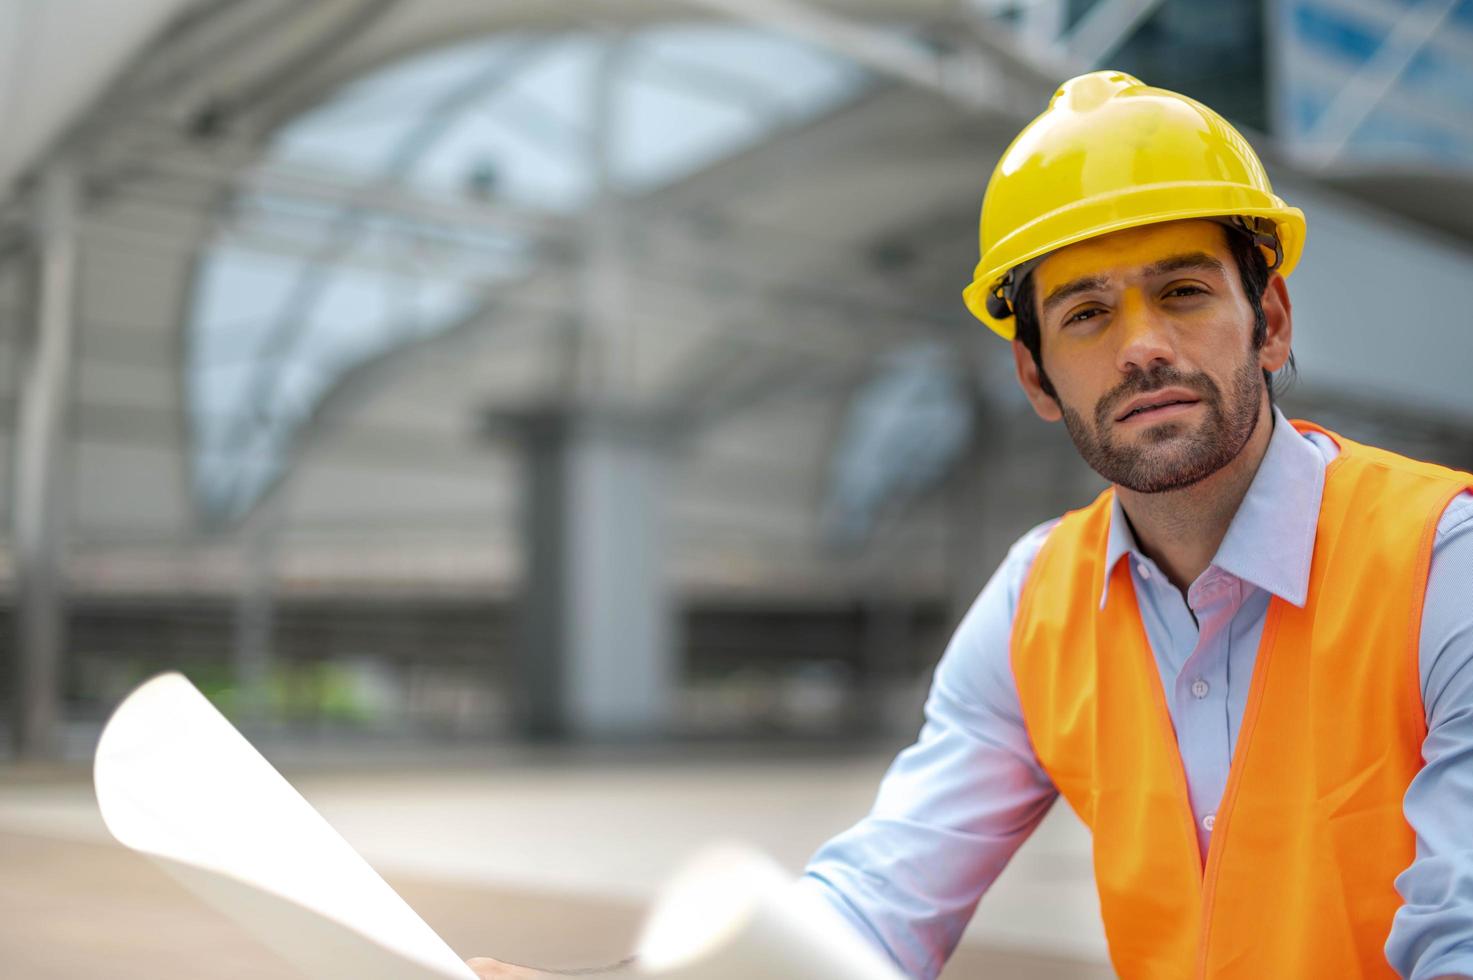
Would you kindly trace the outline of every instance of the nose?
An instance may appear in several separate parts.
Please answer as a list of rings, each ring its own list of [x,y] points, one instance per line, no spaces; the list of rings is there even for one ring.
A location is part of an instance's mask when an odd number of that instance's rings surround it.
[[[1169,322],[1148,304],[1139,290],[1129,290],[1123,298],[1116,315],[1115,325],[1118,338],[1117,369],[1126,374],[1137,372],[1147,373],[1160,365],[1174,365],[1176,359],[1173,336]]]

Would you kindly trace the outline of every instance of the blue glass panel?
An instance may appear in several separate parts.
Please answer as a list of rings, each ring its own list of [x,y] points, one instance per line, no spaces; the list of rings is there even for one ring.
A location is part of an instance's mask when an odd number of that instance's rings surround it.
[[[1355,63],[1364,62],[1378,49],[1385,33],[1372,25],[1361,23],[1341,11],[1333,11],[1310,4],[1301,4],[1294,10],[1294,25],[1296,32],[1306,44],[1343,57]]]
[[[824,518],[826,536],[833,545],[852,546],[862,543],[872,530],[880,513],[892,504],[908,499],[941,481],[968,445],[975,415],[964,379],[959,376],[949,351],[935,344],[922,344],[892,354],[887,365],[857,393],[848,410],[832,461]]]

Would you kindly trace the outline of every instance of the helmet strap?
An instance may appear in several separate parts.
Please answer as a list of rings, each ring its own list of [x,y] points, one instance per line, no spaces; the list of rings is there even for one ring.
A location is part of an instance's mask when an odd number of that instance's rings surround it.
[[[1272,272],[1283,264],[1283,249],[1273,221],[1267,218],[1237,215],[1216,220],[1230,227],[1247,234],[1264,255],[1268,271]]]
[[[1025,261],[1009,270],[1001,279],[993,292],[988,297],[988,312],[996,319],[1005,319],[1013,315],[1016,308],[1017,292],[1023,281],[1048,256],[1046,254]]]

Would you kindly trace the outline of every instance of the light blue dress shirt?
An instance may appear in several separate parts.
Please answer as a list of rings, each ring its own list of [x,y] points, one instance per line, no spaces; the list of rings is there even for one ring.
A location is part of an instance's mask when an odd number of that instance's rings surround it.
[[[935,671],[920,735],[890,766],[870,815],[816,852],[799,887],[824,897],[912,977],[931,979],[939,973],[984,893],[1055,801],[1058,794],[1031,749],[1011,671],[1009,644],[1013,618],[1025,575],[1056,519],[1031,530],[1017,542],[963,619]],[[1109,529],[1107,568],[1127,559],[1176,733],[1204,856],[1223,793],[1271,594],[1302,607],[1306,596],[1326,466],[1339,450],[1319,434],[1300,435],[1276,409],[1273,430],[1263,461],[1210,566],[1192,583],[1185,597],[1139,548],[1117,498]],[[1449,973],[1473,975],[1473,495],[1464,492],[1449,505],[1439,523],[1425,598],[1419,657],[1428,731],[1423,750],[1425,764],[1405,794],[1404,813],[1416,833],[1416,861],[1395,880],[1403,901],[1385,947],[1390,964],[1404,977],[1421,980]]]

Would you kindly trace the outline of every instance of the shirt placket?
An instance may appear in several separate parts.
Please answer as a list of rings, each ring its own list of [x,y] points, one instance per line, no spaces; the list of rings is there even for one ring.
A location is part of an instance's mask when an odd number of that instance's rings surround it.
[[[1189,777],[1189,787],[1202,854],[1206,853],[1228,777],[1232,751],[1229,723],[1229,658],[1231,654],[1231,627],[1233,616],[1242,599],[1242,584],[1237,578],[1213,567],[1188,589],[1187,601],[1199,625],[1195,647],[1186,659],[1176,677],[1174,696],[1177,707],[1178,742]]]

